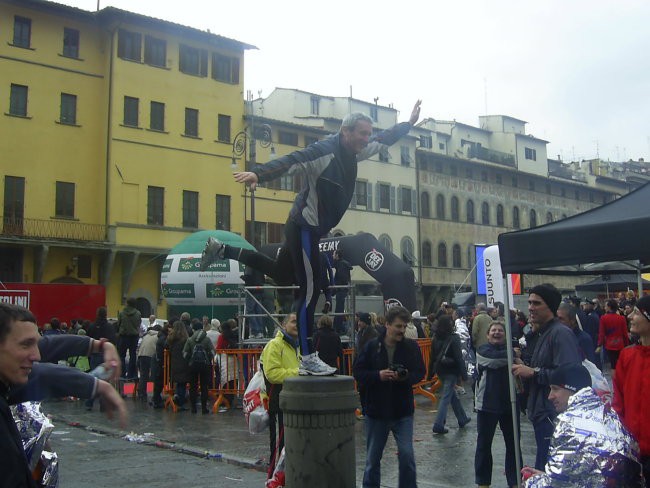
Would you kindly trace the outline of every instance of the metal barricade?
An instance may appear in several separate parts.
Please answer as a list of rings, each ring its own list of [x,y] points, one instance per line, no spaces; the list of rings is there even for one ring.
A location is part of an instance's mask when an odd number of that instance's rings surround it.
[[[215,388],[210,392],[216,396],[216,400],[213,406],[213,412],[217,413],[221,405],[232,408],[232,400],[236,397],[243,396],[249,381],[257,371],[260,358],[263,348],[248,348],[246,349],[217,349],[216,352],[214,368],[217,376]]]
[[[216,399],[212,408],[213,413],[217,413],[222,405],[228,408],[232,408],[234,398],[243,397],[249,381],[257,371],[259,361],[263,348],[217,349],[213,366],[212,383],[209,393],[210,397]],[[178,407],[174,401],[175,387],[171,380],[170,357],[169,351],[165,349],[163,359],[163,393],[166,397],[164,407],[169,408],[174,412],[178,412]],[[412,387],[414,395],[421,395],[430,399],[434,404],[437,400],[436,392],[442,385],[435,374],[431,380],[424,379]],[[343,352],[343,360],[338,363],[340,374],[352,375],[353,371],[354,353],[354,348],[345,348]],[[431,344],[430,339],[416,339],[427,371],[429,371]],[[355,391],[357,386],[355,380]]]
[[[279,318],[287,314],[283,313],[275,313],[268,310],[252,292],[257,291],[272,290],[276,292],[279,290],[296,290],[298,286],[281,286],[271,285],[249,286],[240,285],[238,289],[238,316],[243,319],[243,327],[240,327],[239,335],[240,345],[249,344],[253,346],[263,345],[273,337],[257,338],[245,338],[245,332],[248,327],[247,320],[253,318],[269,319],[273,321],[276,329],[280,327]],[[350,304],[350,309],[348,312],[338,313],[333,312],[334,304],[330,304],[332,308],[328,314],[333,317],[340,316],[354,316],[356,312],[356,298],[354,286],[351,284],[347,285],[331,285],[329,288],[335,293],[337,289],[344,288],[348,288],[348,295],[345,302]],[[247,298],[252,300],[265,312],[260,314],[247,313],[245,306]],[[350,340],[354,341],[355,330],[353,325],[351,332]],[[314,327],[316,326],[317,318],[323,315],[322,313],[315,313],[315,320]]]

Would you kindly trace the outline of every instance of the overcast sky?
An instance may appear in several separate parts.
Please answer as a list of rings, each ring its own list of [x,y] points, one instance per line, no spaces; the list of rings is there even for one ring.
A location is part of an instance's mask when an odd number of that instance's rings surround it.
[[[406,120],[417,97],[423,100],[422,117],[458,121],[477,126],[479,114],[505,114],[527,121],[527,133],[549,141],[548,156],[566,161],[599,157],[616,161],[643,158],[650,161],[650,28],[650,3],[646,0],[457,0],[441,1],[331,0],[324,2],[297,0],[239,0],[232,2],[209,0],[101,0],[101,7],[112,6],[198,28],[257,46],[259,50],[247,51],[245,62],[245,89],[267,97],[275,87],[293,88],[329,96],[350,96],[371,102],[377,96],[379,105],[392,105],[400,111],[400,121]],[[58,0],[65,4],[95,11],[98,0]]]

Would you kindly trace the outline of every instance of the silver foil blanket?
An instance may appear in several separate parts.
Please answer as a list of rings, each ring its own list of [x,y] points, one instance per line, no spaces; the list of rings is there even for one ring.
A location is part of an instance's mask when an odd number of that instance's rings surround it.
[[[34,471],[40,460],[41,464],[38,470],[41,474],[40,486],[48,488],[56,488],[58,484],[58,460],[56,454],[46,450],[47,443],[54,428],[53,424],[42,411],[40,402],[25,402],[11,407],[12,413],[22,440],[30,470]]]
[[[531,477],[526,481],[525,488],[552,487],[556,488],[571,487],[644,487],[641,466],[638,461],[639,451],[637,442],[621,423],[616,413],[604,404],[592,388],[585,388],[570,397],[567,410],[559,415],[552,439],[544,474]]]

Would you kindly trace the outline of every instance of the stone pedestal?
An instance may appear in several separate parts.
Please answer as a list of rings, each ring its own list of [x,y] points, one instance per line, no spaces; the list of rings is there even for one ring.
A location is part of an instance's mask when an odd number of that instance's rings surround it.
[[[284,417],[286,463],[285,470],[287,488],[356,488],[355,434],[355,409],[358,405],[358,397],[354,389],[353,377],[348,376],[301,376],[286,379],[280,397],[280,404]]]

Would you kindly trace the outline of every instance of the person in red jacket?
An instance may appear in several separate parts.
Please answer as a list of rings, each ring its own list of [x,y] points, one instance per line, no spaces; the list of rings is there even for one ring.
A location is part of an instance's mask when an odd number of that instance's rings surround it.
[[[631,315],[631,331],[640,337],[640,344],[621,350],[615,377],[613,381],[614,388],[613,407],[623,423],[635,437],[639,444],[646,486],[650,488],[650,424],[647,420],[647,409],[650,404],[650,296],[643,296],[637,303]]]
[[[615,300],[608,300],[606,305],[607,311],[600,319],[598,346],[600,348],[604,346],[607,352],[610,362],[612,370],[616,370],[617,361],[621,350],[630,344],[626,318],[617,313],[618,305]]]

